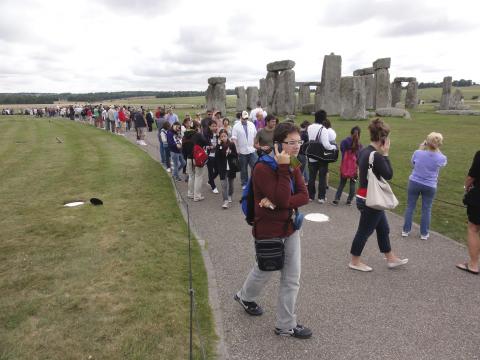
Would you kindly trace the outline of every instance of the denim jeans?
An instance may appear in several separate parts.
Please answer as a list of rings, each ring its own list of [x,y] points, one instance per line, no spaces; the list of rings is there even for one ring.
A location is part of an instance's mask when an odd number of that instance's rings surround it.
[[[183,168],[185,165],[185,161],[182,153],[179,153],[171,152],[171,155],[173,163],[173,173],[172,171],[173,178],[178,178],[179,176],[179,170],[183,169]]]
[[[377,210],[366,206],[364,199],[356,197],[357,207],[360,212],[360,218],[358,228],[352,243],[351,250],[351,254],[354,256],[361,256],[364,247],[369,236],[376,230],[377,236],[377,240],[379,248],[382,253],[387,253],[391,251],[389,236],[389,225],[384,210]]]
[[[227,201],[229,197],[230,197],[233,195],[234,187],[234,182],[235,178],[224,177],[226,178],[222,179],[221,180],[221,181],[223,201]]]
[[[165,145],[161,141],[159,142],[160,146],[160,153],[161,163],[166,167],[167,167],[166,160]]]
[[[171,166],[171,153],[169,147],[168,149],[168,145],[166,145],[164,146],[165,156],[165,165],[168,170]]]
[[[340,183],[339,185],[335,196],[335,200],[340,200],[343,190],[346,184],[347,180],[350,180],[350,184],[349,193],[347,198],[347,202],[351,202],[353,198],[355,195],[355,189],[356,183],[355,179],[351,178],[350,179],[346,178],[340,177]]]
[[[328,163],[321,161],[312,162],[308,162],[309,173],[308,190],[310,199],[315,199],[315,192],[316,194],[315,186],[316,178],[318,173],[319,177],[318,188],[318,199],[325,199],[326,195],[326,178],[328,170]]]
[[[258,158],[256,152],[252,152],[254,153],[246,154],[238,154],[240,169],[241,182],[242,186],[246,186],[248,181],[248,167],[249,165],[252,170]]]
[[[403,231],[407,233],[411,231],[413,216],[418,198],[421,194],[422,198],[422,207],[421,214],[420,231],[421,235],[428,235],[431,217],[431,210],[434,197],[436,192],[436,188],[430,187],[410,180],[408,187],[407,208],[405,213],[404,220]]]
[[[282,329],[289,329],[293,328],[297,325],[296,312],[295,314],[296,301],[300,285],[301,263],[301,248],[299,231],[296,231],[285,239],[285,261],[284,266],[280,272],[280,285],[277,300],[277,318],[275,327]],[[256,301],[264,287],[265,287],[273,272],[260,270],[256,262],[246,279],[241,290],[237,294],[243,301]]]

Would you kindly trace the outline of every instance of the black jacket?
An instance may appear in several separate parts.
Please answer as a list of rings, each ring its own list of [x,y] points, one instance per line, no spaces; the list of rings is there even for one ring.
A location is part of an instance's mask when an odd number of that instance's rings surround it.
[[[227,145],[221,144],[217,144],[215,151],[216,153],[215,158],[215,162],[218,173],[221,180],[225,179],[225,177],[232,178],[236,177],[235,165],[231,163],[236,160],[233,159],[237,159],[238,164],[238,156],[235,144],[229,140]],[[230,149],[230,152],[228,156],[226,155],[227,149]],[[229,170],[227,170],[227,161],[229,165]]]

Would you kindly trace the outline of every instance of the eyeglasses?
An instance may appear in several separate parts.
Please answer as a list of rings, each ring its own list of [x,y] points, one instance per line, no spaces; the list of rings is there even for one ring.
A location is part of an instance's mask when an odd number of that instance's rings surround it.
[[[299,145],[301,145],[305,142],[302,140],[297,140],[299,141],[295,141],[283,142],[281,143],[286,144],[292,146],[294,146],[298,144]]]

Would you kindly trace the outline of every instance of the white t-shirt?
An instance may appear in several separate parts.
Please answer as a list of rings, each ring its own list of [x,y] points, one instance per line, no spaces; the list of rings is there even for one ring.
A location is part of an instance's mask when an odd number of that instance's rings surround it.
[[[245,128],[241,121],[238,121],[234,126],[232,130],[232,140],[236,141],[237,149],[238,153],[244,155],[250,154],[256,151],[254,147],[254,140],[257,132],[254,124],[250,121],[246,121],[246,125],[247,133],[245,132]]]

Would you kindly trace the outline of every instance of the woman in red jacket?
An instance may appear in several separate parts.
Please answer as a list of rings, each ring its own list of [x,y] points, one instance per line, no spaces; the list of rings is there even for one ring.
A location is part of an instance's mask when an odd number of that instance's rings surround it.
[[[267,163],[260,160],[255,166],[252,175],[252,183],[254,196],[255,212],[253,227],[254,240],[277,239],[283,240],[285,252],[285,262],[281,270],[280,285],[278,296],[277,317],[275,332],[278,335],[300,338],[309,338],[312,334],[311,330],[297,323],[295,307],[299,286],[301,267],[300,238],[299,231],[292,218],[293,210],[308,203],[308,193],[301,172],[300,166],[291,167],[291,157],[298,155],[302,142],[299,128],[293,123],[283,122],[275,128],[273,136],[274,146],[274,153]],[[249,315],[255,316],[262,315],[263,309],[255,302],[271,276],[272,272],[260,270],[259,265],[255,263],[242,288],[234,297]]]

